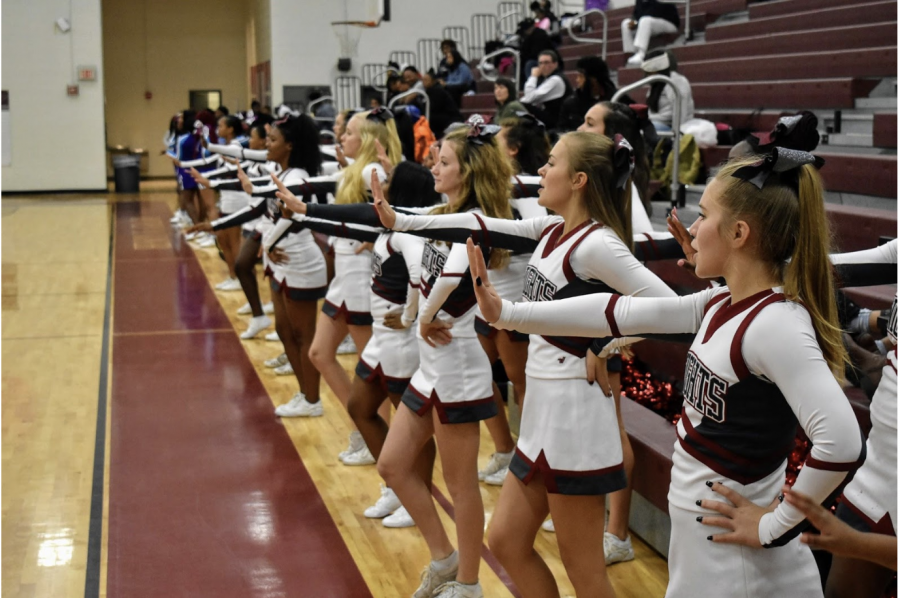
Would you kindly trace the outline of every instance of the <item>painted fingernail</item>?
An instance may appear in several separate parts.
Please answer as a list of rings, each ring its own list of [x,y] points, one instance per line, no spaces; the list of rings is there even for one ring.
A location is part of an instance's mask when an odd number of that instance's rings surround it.
[[[482,280],[481,280],[480,276],[478,277],[476,277],[476,285],[480,287],[483,286]]]
[[[702,502],[701,500],[697,500],[695,504],[698,506],[702,506]]]
[[[783,502],[785,497],[785,495],[784,494],[780,494],[778,497],[779,502]]]
[[[702,522],[703,520],[703,516],[697,516],[696,519],[697,522]]]
[[[706,481],[705,483],[708,487],[712,488],[712,487],[714,483],[711,481]]]
[[[707,535],[707,540],[710,541],[714,540],[713,539],[712,535],[708,536]]]

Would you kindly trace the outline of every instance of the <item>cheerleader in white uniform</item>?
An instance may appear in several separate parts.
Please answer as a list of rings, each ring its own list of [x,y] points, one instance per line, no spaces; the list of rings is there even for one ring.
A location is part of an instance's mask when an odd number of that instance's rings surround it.
[[[357,348],[365,347],[372,333],[368,285],[371,274],[372,253],[367,245],[351,239],[333,238],[330,243],[334,258],[334,277],[330,283],[322,310],[327,317],[320,320],[310,354],[313,363],[341,403],[346,407],[350,398],[351,381],[336,357],[337,348],[349,332]],[[377,141],[386,152],[386,163],[392,168],[401,161],[401,149],[393,117],[389,110],[380,110],[358,113],[351,118],[341,138],[343,153],[355,162],[340,172],[336,197],[336,204],[366,203],[369,198],[372,170],[383,183],[387,177],[384,167],[379,162]],[[356,432],[351,435],[349,446],[340,456],[342,462],[357,465],[374,463],[374,459]]]
[[[615,404],[608,388],[588,382],[585,361],[591,340],[556,335],[532,336],[529,345],[526,394],[519,439],[489,532],[490,547],[525,596],[558,596],[556,583],[546,564],[533,549],[536,534],[549,511],[553,516],[566,569],[578,595],[614,596],[603,563],[596,560],[603,547],[604,495],[622,488],[625,483]],[[674,296],[671,290],[632,255],[629,219],[631,148],[620,136],[616,142],[591,133],[572,133],[562,137],[542,170],[541,205],[561,215],[518,221],[493,220],[469,213],[450,216],[397,216],[393,229],[459,240],[471,236],[478,244],[534,251],[526,273],[522,302],[557,302],[560,298],[607,291],[656,296]]]
[[[893,346],[888,352],[881,380],[872,399],[869,410],[872,427],[866,443],[866,461],[844,490],[837,512],[839,518],[857,530],[895,536],[897,530],[897,322],[896,296],[889,313],[887,328],[888,340]],[[885,587],[893,577],[895,572],[873,563],[853,558],[834,556],[826,585],[826,595],[835,598],[851,597],[876,598],[884,594]],[[833,255],[831,260],[837,267],[846,267],[855,264],[897,264],[897,239],[877,248],[850,253]]]
[[[637,298],[600,294],[563,300],[555,304],[502,302],[488,287],[478,287],[482,313],[497,326],[540,334],[615,335],[696,333],[686,364],[685,407],[678,425],[669,496],[671,524],[668,597],[822,596],[821,582],[811,551],[796,538],[803,529],[803,514],[779,500],[798,422],[814,445],[793,487],[819,502],[831,500],[847,477],[864,460],[865,450],[854,415],[835,377],[848,359],[840,338],[827,245],[828,233],[821,184],[810,154],[776,148],[771,156],[729,162],[709,184],[700,203],[701,216],[691,228],[697,276],[707,278],[724,277],[729,285],[678,298]],[[487,274],[473,252],[473,273],[484,280]]]
[[[419,297],[420,269],[425,241],[420,237],[392,232],[385,232],[371,207],[365,204],[332,205],[308,204],[298,200],[292,191],[282,188],[278,195],[293,210],[299,225],[324,234],[374,243],[370,293],[374,332],[360,355],[347,409],[376,461],[381,453],[389,427],[378,411],[387,396],[398,409],[400,400],[419,364],[419,351],[412,326],[416,317]],[[403,208],[426,208],[440,203],[441,197],[434,190],[434,182],[429,170],[412,162],[403,162],[393,171],[388,192],[393,202]],[[382,518],[385,527],[409,527],[414,523],[391,488],[382,485],[381,495],[377,502],[365,511],[366,518]],[[416,469],[430,490],[435,450],[434,441],[430,439],[419,455]],[[373,185],[377,184],[377,174],[373,174]],[[353,224],[375,225],[363,228]]]

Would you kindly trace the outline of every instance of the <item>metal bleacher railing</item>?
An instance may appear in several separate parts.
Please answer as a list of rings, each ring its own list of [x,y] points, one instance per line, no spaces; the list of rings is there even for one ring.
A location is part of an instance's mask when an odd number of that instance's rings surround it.
[[[412,88],[393,97],[388,104],[389,109],[393,108],[401,99],[415,95],[418,95],[423,98],[425,106],[425,118],[430,121],[430,101],[427,93],[419,89]]]
[[[387,74],[391,71],[387,64],[369,63],[363,65],[361,69],[361,83],[364,88],[371,88],[382,94],[382,102],[386,101],[388,90],[386,83]]]
[[[498,22],[497,15],[488,13],[472,14],[471,21],[471,30],[472,44],[469,49],[469,60],[480,59],[484,54],[484,50],[487,42],[496,39],[498,28]]]
[[[608,19],[606,13],[599,9],[591,9],[578,14],[569,21],[567,27],[568,34],[573,41],[580,43],[601,43],[601,58],[605,61],[607,57]],[[574,25],[579,22],[583,22],[587,25],[587,17],[593,14],[597,14],[601,15],[603,23],[602,37],[599,39],[596,38],[578,37],[573,30]]]
[[[393,62],[402,67],[404,65],[411,65],[419,68],[417,61],[417,53],[410,51],[392,51],[389,58],[389,62]]]
[[[361,81],[359,77],[351,76],[340,76],[335,79],[332,96],[336,99],[335,106],[338,111],[342,111],[359,107],[361,104]]]
[[[478,70],[486,80],[492,81],[496,81],[499,76],[499,74],[490,61],[491,59],[508,53],[514,57],[515,65],[515,75],[516,89],[520,89],[521,70],[520,59],[520,52],[512,48],[505,47],[499,49],[484,56],[482,58],[478,65]]]
[[[441,58],[440,45],[441,40],[434,38],[424,38],[417,41],[418,68],[424,73],[432,68],[437,70]]]
[[[613,96],[611,101],[615,102],[622,96],[633,90],[658,82],[662,82],[669,86],[674,92],[674,103],[672,121],[673,145],[673,175],[670,187],[670,194],[671,208],[683,207],[683,199],[679,207],[679,201],[681,185],[679,178],[679,170],[680,162],[679,158],[681,133],[680,129],[682,113],[681,109],[682,98],[679,90],[669,77],[661,75],[651,75],[619,89]]]
[[[463,58],[467,60],[472,59],[469,55],[470,41],[470,33],[468,28],[464,26],[448,26],[443,28],[442,34],[444,39],[451,39],[457,43],[458,49],[463,56]]]
[[[516,31],[517,25],[523,18],[525,8],[522,2],[512,1],[503,1],[498,4],[497,12],[498,24],[498,33],[502,36],[513,35]]]
[[[691,28],[691,0],[659,0],[663,3],[674,4],[684,4],[685,8],[684,23],[683,22],[684,30],[683,34],[685,43],[693,40],[693,32]]]

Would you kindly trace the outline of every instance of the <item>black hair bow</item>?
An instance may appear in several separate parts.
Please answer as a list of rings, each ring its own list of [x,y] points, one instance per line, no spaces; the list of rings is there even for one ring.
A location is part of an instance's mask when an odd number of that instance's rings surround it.
[[[807,152],[811,152],[818,146],[820,139],[818,131],[818,119],[814,113],[807,111],[802,111],[794,115],[781,117],[774,128],[769,132],[759,137],[752,136],[747,140],[754,148],[757,153],[766,154],[774,147],[779,147]]]
[[[780,147],[774,147],[771,153],[753,164],[742,167],[735,171],[732,176],[747,181],[761,190],[773,173],[777,176],[782,184],[789,185],[796,190],[798,169],[807,164],[812,164],[819,170],[825,162],[823,158],[815,156],[808,152]]]
[[[529,112],[520,110],[515,112],[516,117],[532,126],[538,127],[542,130],[546,128],[544,123],[537,118]]]
[[[615,146],[613,160],[614,171],[616,175],[616,185],[617,189],[625,189],[629,178],[633,172],[635,164],[634,150],[630,143],[620,134],[616,134],[614,138]]]
[[[476,114],[471,116],[467,122],[468,130],[467,137],[467,141],[476,145],[483,145],[491,140],[501,129],[499,126],[486,124],[481,115]]]
[[[377,122],[386,123],[389,121],[394,119],[393,113],[388,109],[380,106],[371,110],[367,116],[366,115],[367,120],[372,120]]]

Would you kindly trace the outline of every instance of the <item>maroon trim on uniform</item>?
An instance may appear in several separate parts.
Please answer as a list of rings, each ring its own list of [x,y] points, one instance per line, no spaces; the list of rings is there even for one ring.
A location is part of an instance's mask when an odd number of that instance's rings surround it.
[[[519,188],[521,193],[523,194],[522,196],[524,197],[528,190],[524,183],[520,180],[518,175],[514,175],[513,177],[515,180],[516,184]]]
[[[553,346],[578,358],[584,358],[590,346],[591,339],[586,339],[582,337],[552,337],[540,335],[543,339]],[[581,350],[562,344],[556,340],[561,338],[574,339],[578,341],[584,341],[585,343],[582,351]]]
[[[555,477],[558,476],[570,478],[581,478],[602,476],[619,471],[624,469],[624,461],[612,466],[593,470],[579,471],[554,469],[550,466],[542,448],[536,460],[532,461],[522,453],[520,449],[516,447],[515,452],[516,456],[528,466],[529,471],[525,478],[521,480],[523,484],[528,485],[536,472],[539,471],[544,475],[545,484],[549,493],[559,493]]]
[[[390,242],[394,232],[390,232],[386,234],[386,247],[390,256],[392,256],[396,254],[395,250],[391,247],[391,242]]]
[[[401,383],[408,386],[411,377],[401,378],[389,376],[384,373],[381,363],[374,367],[374,368],[360,356],[359,363],[369,370],[369,375],[364,377],[360,376],[365,382],[372,382],[377,379],[382,390],[386,393],[394,392],[389,389],[389,383]],[[357,367],[356,372],[359,376],[359,370]]]
[[[765,290],[732,304],[730,303],[725,305],[714,314],[711,319],[703,339],[702,344],[708,342],[715,332],[726,323],[741,313],[752,307],[752,306],[765,297],[774,294],[770,288]]]
[[[652,249],[654,256],[658,256],[659,252],[655,241],[651,235],[647,233],[643,233],[649,243],[651,249]]]
[[[730,299],[731,295],[727,293],[722,293],[716,296],[708,302],[704,308],[703,315],[704,319],[708,313],[713,306],[722,301],[726,299]]]
[[[448,424],[449,420],[447,415],[448,411],[461,410],[485,404],[492,403],[494,400],[493,394],[485,398],[468,401],[449,403],[442,402],[437,392],[433,388],[430,396],[426,397],[422,392],[418,390],[410,383],[407,388],[408,391],[414,394],[423,401],[423,406],[416,412],[420,417],[425,415],[433,406],[436,411],[442,424]]]
[[[852,471],[860,467],[864,463],[864,458],[853,462],[845,462],[839,463],[822,461],[809,456],[805,462],[805,466],[825,471],[840,472],[845,472]]]
[[[890,512],[886,511],[885,515],[877,522],[876,522],[863,512],[848,498],[844,493],[838,501],[864,521],[870,528],[872,532],[884,535],[892,536],[896,536],[896,531],[890,517]]]
[[[570,282],[576,278],[576,275],[570,264],[570,259],[573,252],[584,240],[588,236],[595,230],[602,228],[602,226],[594,222],[584,234],[573,243],[564,256],[562,267],[568,282]],[[580,225],[576,230],[581,229],[584,225]],[[570,231],[570,235],[575,232],[576,231]],[[560,243],[564,242],[560,239]]]
[[[349,324],[358,325],[365,325],[363,324],[354,324],[351,319],[359,321],[359,320],[368,318],[371,324],[372,317],[370,312],[363,312],[351,311],[346,307],[346,303],[342,302],[340,306],[336,306],[330,301],[324,300],[322,309],[322,313],[334,320],[337,320],[342,314]]]
[[[613,338],[621,338],[622,336],[616,323],[614,313],[615,307],[621,295],[612,294],[605,310],[605,316],[609,325]]]
[[[698,450],[684,439],[680,434],[676,434],[679,442],[683,449],[694,458],[708,467],[713,471],[727,478],[745,485],[761,480],[769,474],[758,476],[745,476],[728,469],[718,462]]]
[[[461,277],[465,276],[465,273],[452,273],[442,272],[440,277],[457,277],[461,278]]]
[[[741,456],[726,449],[702,436],[693,426],[683,406],[682,419],[685,430],[686,436],[692,441],[716,454],[722,458],[744,467],[755,468],[759,464],[755,461]]]
[[[382,292],[386,292],[388,290],[382,284],[373,279],[372,285],[370,290],[376,295],[387,301],[396,305],[404,305],[406,301],[400,302],[385,296]]]
[[[489,248],[491,244],[490,241],[490,234],[482,218],[476,212],[472,212],[480,227],[482,234],[483,241]]]
[[[547,242],[542,252],[542,258],[545,259],[552,253],[556,246],[559,237],[564,227],[564,222],[560,222],[547,228],[542,231],[541,240],[546,236],[548,237]]]
[[[739,381],[749,377],[751,374],[742,355],[742,346],[743,338],[747,329],[754,318],[768,305],[785,300],[784,294],[772,294],[758,303],[740,324],[732,340],[730,351],[730,357],[733,369]]]

